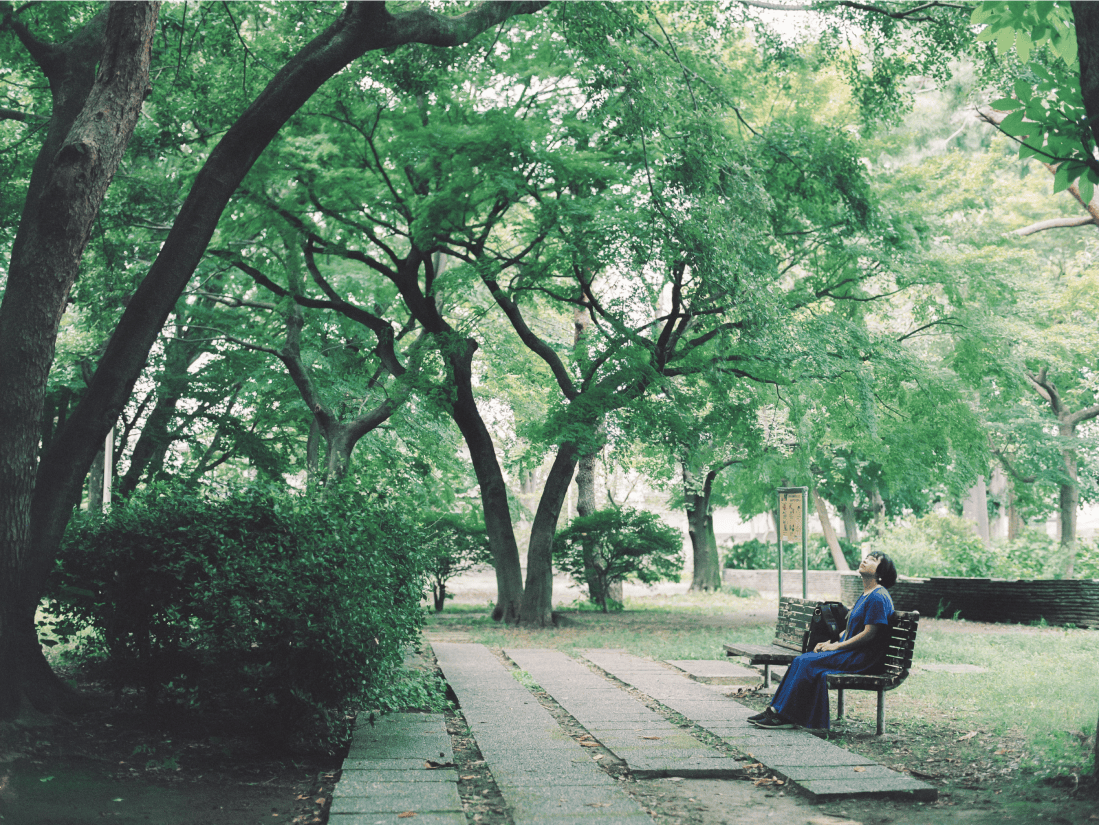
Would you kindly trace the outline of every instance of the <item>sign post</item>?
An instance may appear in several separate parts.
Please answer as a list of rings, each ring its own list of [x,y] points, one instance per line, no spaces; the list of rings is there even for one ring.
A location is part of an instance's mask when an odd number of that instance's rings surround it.
[[[802,564],[803,598],[808,598],[807,575],[808,500],[808,488],[804,487],[778,488],[778,591],[780,599],[783,593],[782,585],[783,573],[783,540],[802,543]]]

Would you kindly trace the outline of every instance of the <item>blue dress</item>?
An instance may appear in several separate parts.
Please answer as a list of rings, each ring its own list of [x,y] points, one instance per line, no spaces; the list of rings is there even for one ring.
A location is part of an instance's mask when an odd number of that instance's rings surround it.
[[[830,673],[872,673],[879,670],[884,661],[888,646],[888,635],[879,634],[869,646],[860,649],[804,653],[793,660],[770,704],[779,715],[791,722],[808,728],[829,729],[829,704],[826,675]],[[894,612],[893,603],[885,588],[878,588],[870,593],[860,596],[850,612],[846,631],[842,638],[846,640],[859,633],[868,625],[888,625]]]

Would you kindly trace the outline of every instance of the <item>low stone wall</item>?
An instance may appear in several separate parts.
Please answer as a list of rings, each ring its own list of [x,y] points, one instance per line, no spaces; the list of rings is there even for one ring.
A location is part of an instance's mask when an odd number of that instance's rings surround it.
[[[723,581],[726,585],[777,594],[778,587],[777,582],[778,574],[777,569],[756,570],[725,568],[723,572]],[[834,570],[809,570],[808,575],[808,592],[810,597],[839,599],[841,594],[840,573]],[[791,570],[783,569],[783,595],[800,597],[802,593],[802,573],[800,569]]]
[[[914,578],[901,577],[889,592],[897,610],[919,611],[922,616],[952,618],[957,614],[959,618],[979,622],[994,622],[1027,623],[1043,620],[1050,624],[1094,628],[1099,627],[1099,580],[1008,580],[942,577]],[[841,600],[850,607],[862,592],[862,583],[859,574],[837,574],[841,580]]]

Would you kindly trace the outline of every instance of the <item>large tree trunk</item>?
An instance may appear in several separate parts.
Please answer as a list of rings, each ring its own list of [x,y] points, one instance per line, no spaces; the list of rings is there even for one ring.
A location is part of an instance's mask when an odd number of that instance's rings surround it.
[[[721,588],[721,570],[710,504],[713,482],[717,474],[717,470],[708,471],[700,487],[696,482],[694,475],[685,462],[682,470],[688,532],[692,547],[693,571],[691,591],[715,591]]]
[[[856,545],[859,541],[858,526],[856,513],[853,502],[846,502],[839,508],[843,522],[846,540]]]
[[[832,556],[834,565],[837,571],[849,571],[850,569],[839,543],[837,536],[830,519],[825,502],[814,487],[812,494],[819,520]]]
[[[987,489],[985,479],[981,475],[971,488],[963,505],[963,516],[973,522],[974,529],[978,536],[988,548],[991,544],[989,526],[987,502]]]
[[[148,89],[150,50],[159,5],[154,3],[114,3],[64,46],[39,43],[14,17],[9,21],[50,80],[54,108],[43,146],[35,164],[12,254],[0,318],[0,504],[0,719],[11,719],[29,704],[47,711],[66,695],[43,659],[34,630],[34,615],[48,563],[35,545],[32,530],[32,503],[36,492],[36,459],[47,377],[52,363],[58,329],[98,208],[117,169]],[[85,473],[113,420],[90,445],[86,461],[64,500],[58,503],[69,511],[80,495]],[[56,451],[61,436],[51,443]]]
[[[82,401],[39,465],[37,477],[23,459],[9,465],[6,446],[19,443],[18,429],[8,429],[4,411],[15,410],[13,421],[39,423],[42,399],[34,400],[35,382],[10,383],[3,366],[4,401],[0,406],[0,466],[13,469],[12,484],[0,478],[0,607],[0,658],[16,649],[4,642],[4,634],[18,623],[9,617],[15,591],[23,595],[23,610],[33,623],[33,609],[96,450],[122,411],[163,325],[200,261],[227,202],[261,153],[285,123],[324,82],[367,51],[411,43],[423,43],[443,47],[459,45],[506,19],[541,10],[545,2],[484,3],[455,18],[422,8],[392,15],[383,3],[349,3],[337,21],[309,43],[279,70],[256,100],[228,130],[201,169],[151,269],[127,305]],[[59,318],[63,291],[45,297],[28,285],[29,305],[46,313],[26,314],[26,307],[0,312],[0,350],[6,360],[12,340],[20,340],[20,348],[41,335],[34,322],[56,328],[51,312]],[[37,214],[48,216],[48,226],[63,238],[86,239],[87,229],[67,231],[66,214],[98,206],[96,198],[63,198],[43,200]],[[43,150],[39,157],[75,168],[80,164],[105,165],[106,154],[87,152],[70,141],[61,152]],[[111,130],[120,152],[134,127],[110,106],[94,105],[85,108],[96,113],[97,123]],[[11,663],[0,659],[0,719],[20,703],[15,686],[22,684]],[[133,77],[112,57],[102,62],[104,85],[115,87]],[[30,337],[7,339],[3,318],[29,320]],[[121,3],[131,18],[150,8],[147,4]],[[143,47],[146,69],[137,103],[147,87],[148,42]],[[98,174],[88,174],[80,181],[90,194]],[[8,294],[19,280],[15,266],[9,270]],[[41,268],[52,273],[49,256],[39,259]],[[71,108],[55,103],[54,118]],[[45,371],[39,370],[38,388],[45,386]],[[35,193],[38,168],[37,163],[30,187]],[[23,221],[32,213],[30,196]],[[56,144],[69,132],[63,129]],[[91,54],[93,67],[99,52]]]
[[[463,436],[470,453],[481,495],[487,534],[496,572],[498,595],[493,614],[494,619],[515,622],[520,619],[523,596],[523,583],[517,544],[514,535],[506,486],[491,437],[477,408],[472,386],[472,359],[476,344],[470,340],[464,353],[450,355],[447,360],[454,383],[455,399],[452,409],[452,415]]]
[[[560,446],[545,483],[532,526],[527,559],[527,574],[519,620],[522,625],[536,627],[545,627],[552,624],[552,548],[560,513],[577,463],[577,449],[575,444],[565,443]]]

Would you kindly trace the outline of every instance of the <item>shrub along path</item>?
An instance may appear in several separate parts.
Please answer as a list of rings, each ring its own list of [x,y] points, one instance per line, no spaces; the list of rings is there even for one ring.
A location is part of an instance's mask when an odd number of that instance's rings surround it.
[[[681,670],[614,650],[591,651],[583,661],[546,649],[507,649],[502,660],[483,645],[434,642],[437,662],[459,703],[462,715],[503,803],[502,823],[653,823],[653,813],[642,797],[629,794],[631,782],[642,778],[723,778],[734,781],[766,769],[768,783],[786,781],[817,800],[888,795],[933,801],[935,788],[799,731],[760,731],[745,721],[752,710],[689,679]],[[332,802],[330,823],[466,823],[457,786],[462,774],[451,769],[453,754],[439,715],[402,715],[359,727]],[[546,709],[532,688],[550,695]]]

